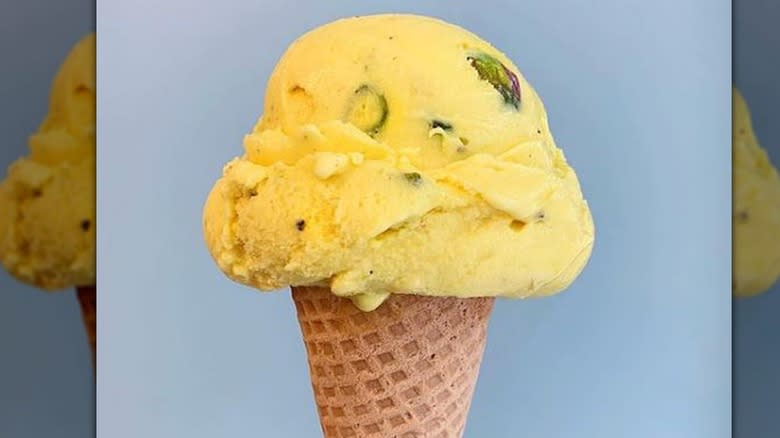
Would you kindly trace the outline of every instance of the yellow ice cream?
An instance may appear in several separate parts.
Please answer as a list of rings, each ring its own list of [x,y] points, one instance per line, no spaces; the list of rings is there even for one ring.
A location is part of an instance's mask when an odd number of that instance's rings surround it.
[[[48,290],[95,284],[95,35],[90,33],[75,45],[60,68],[52,84],[48,113],[38,131],[29,138],[30,155],[18,160],[9,167],[7,177],[0,184],[0,260],[7,270],[18,279]]]
[[[340,20],[311,31],[293,43],[276,66],[267,86],[264,114],[244,141],[244,155],[230,162],[209,195],[204,212],[205,240],[216,263],[231,279],[262,290],[305,285],[328,286],[335,295],[350,297],[362,310],[374,310],[391,293],[465,297],[488,296],[523,297],[550,295],[569,286],[590,258],[594,237],[592,218],[576,176],[553,141],[542,102],[511,61],[498,50],[465,29],[431,18],[407,15],[377,15]]]
[[[750,114],[745,101],[736,88],[733,93],[733,170],[734,190],[733,207],[734,217],[733,262],[734,266],[733,293],[738,296],[751,296],[767,290],[780,277],[780,176],[770,162],[767,154],[760,146],[752,129]]]

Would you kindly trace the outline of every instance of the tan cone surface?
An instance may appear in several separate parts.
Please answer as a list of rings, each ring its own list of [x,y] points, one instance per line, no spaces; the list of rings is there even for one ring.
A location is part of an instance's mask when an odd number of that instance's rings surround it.
[[[335,296],[325,288],[293,288],[293,295],[308,356],[311,378],[322,427],[326,438],[365,437],[462,437],[484,349],[488,322],[494,298],[465,299],[406,295],[394,295],[373,312],[361,312],[349,300]]]

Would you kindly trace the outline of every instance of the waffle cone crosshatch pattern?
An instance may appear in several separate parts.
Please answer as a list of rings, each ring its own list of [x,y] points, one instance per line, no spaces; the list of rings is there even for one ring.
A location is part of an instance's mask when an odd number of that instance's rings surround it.
[[[490,298],[460,299],[439,299],[411,296],[395,296],[374,312],[363,312],[353,306],[349,300],[333,296],[328,290],[320,288],[295,288],[292,293],[307,353],[313,388],[323,431],[327,437],[371,436],[462,436],[480,366],[487,334],[487,327],[494,300]]]

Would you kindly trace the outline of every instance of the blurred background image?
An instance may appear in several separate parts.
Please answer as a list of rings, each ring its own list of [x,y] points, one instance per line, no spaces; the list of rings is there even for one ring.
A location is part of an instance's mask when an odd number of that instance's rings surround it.
[[[733,354],[734,377],[734,436],[740,438],[777,436],[780,431],[780,417],[777,412],[780,405],[780,285],[776,280],[780,239],[780,195],[776,189],[769,188],[762,208],[770,210],[763,222],[774,225],[755,232],[759,242],[754,242],[739,232],[739,226],[755,217],[760,220],[762,214],[752,215],[740,210],[740,206],[745,207],[749,189],[740,193],[741,181],[749,179],[750,175],[740,176],[738,166],[735,170],[735,255],[735,280],[739,284],[740,262],[745,270],[761,266],[766,278],[757,282],[750,292],[755,295],[734,301]],[[780,164],[780,128],[777,103],[780,99],[780,59],[777,55],[780,47],[780,28],[776,25],[780,17],[780,3],[773,0],[734,0],[733,68],[735,85],[740,91],[749,109],[754,134],[775,168]],[[739,122],[741,112],[735,107],[735,159],[739,160],[740,130],[745,128],[745,124]],[[755,166],[754,174],[767,173],[767,164]],[[763,161],[760,153],[753,152],[753,162]],[[774,187],[780,185],[774,176]]]
[[[94,1],[75,0],[64,2],[34,0],[4,2],[0,16],[0,103],[3,115],[0,119],[0,246],[2,265],[0,274],[0,437],[85,437],[94,435],[94,372],[89,333],[83,319],[79,297],[88,310],[95,305],[94,293],[89,286],[94,283],[94,41],[89,35],[95,28]],[[85,286],[79,295],[76,286]]]

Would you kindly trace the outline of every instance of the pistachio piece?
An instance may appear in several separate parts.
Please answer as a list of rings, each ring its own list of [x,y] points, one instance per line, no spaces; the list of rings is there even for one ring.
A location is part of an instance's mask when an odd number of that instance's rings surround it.
[[[521,101],[521,92],[518,77],[498,60],[490,55],[481,52],[469,55],[466,59],[470,62],[472,67],[476,70],[480,78],[490,83],[502,96],[506,104],[512,105],[515,109],[519,109]]]
[[[441,120],[435,119],[430,122],[430,125],[431,129],[441,128],[442,130],[447,131],[451,131],[453,128],[452,124],[449,123]]]
[[[387,102],[383,94],[370,85],[364,84],[357,88],[350,99],[348,105],[344,120],[354,125],[371,136],[377,135],[385,123],[388,115],[388,107]]]
[[[410,173],[404,173],[403,175],[407,182],[416,187],[418,187],[422,184],[423,180],[422,176],[418,173],[416,172],[412,172]]]

